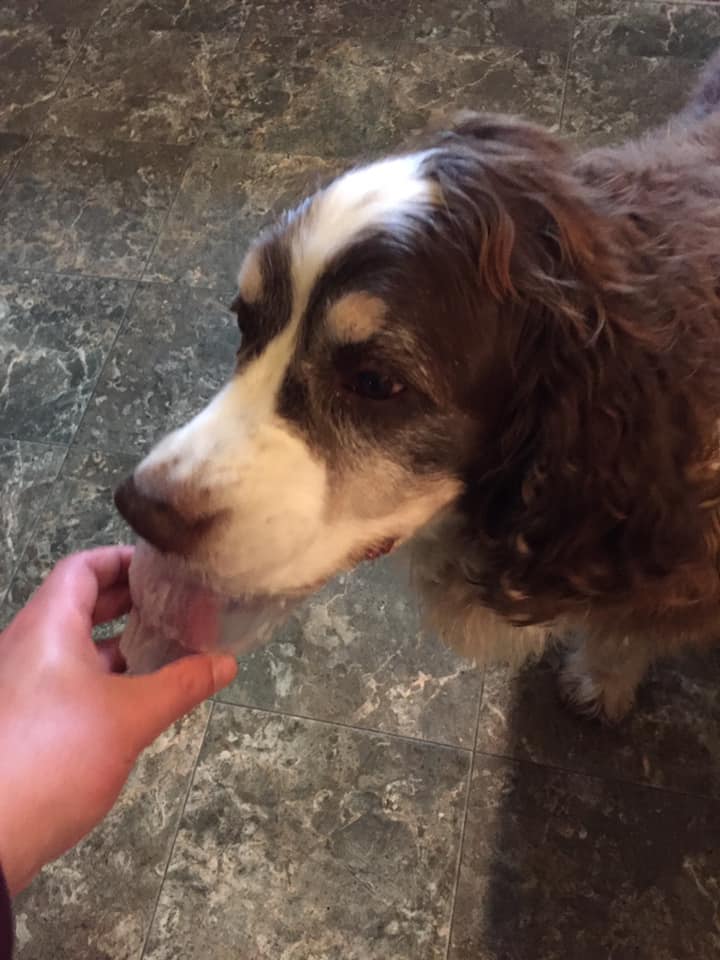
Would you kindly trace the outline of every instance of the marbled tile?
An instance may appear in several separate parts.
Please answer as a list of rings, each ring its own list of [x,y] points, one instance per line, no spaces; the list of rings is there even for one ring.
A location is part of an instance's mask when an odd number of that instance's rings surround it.
[[[366,42],[328,36],[305,36],[298,39],[275,38],[254,40],[239,51],[236,59],[224,74],[211,107],[211,118],[203,136],[203,144],[322,156],[356,157],[370,150],[378,140],[394,53],[394,45],[385,41],[370,40]]]
[[[720,652],[706,656],[673,661],[653,669],[638,693],[638,702],[624,723],[614,729],[574,715],[558,698],[555,673],[548,659],[515,673],[498,668],[486,672],[478,736],[478,750],[575,770],[666,787],[720,798]]]
[[[344,36],[358,39],[393,38],[404,28],[403,15],[407,7],[407,0],[256,0],[248,24],[248,36],[270,38],[280,36],[307,36],[313,34],[323,36]]]
[[[692,89],[700,66],[699,62],[673,57],[634,58],[614,57],[599,58],[596,54],[575,57],[570,65],[563,130],[577,138],[580,142],[592,145],[621,141],[662,125],[684,105]]]
[[[585,56],[593,55],[598,59],[615,56],[652,57],[674,56],[702,61],[710,57],[720,45],[720,9],[715,5],[696,6],[684,4],[650,3],[631,0],[591,0],[580,0],[574,38],[576,51]]]
[[[516,113],[552,127],[559,119],[565,64],[564,59],[555,52],[528,48],[452,46],[415,43],[403,48],[395,66],[389,100],[388,117],[393,143],[421,133],[431,124],[441,123],[462,109]]]
[[[92,448],[127,451],[139,454],[145,451],[167,431],[183,424],[207,402],[232,372],[239,338],[235,318],[226,307],[206,292],[173,285],[140,284],[124,326],[96,388],[77,435],[78,442]]]
[[[102,824],[76,848],[45,870],[15,902],[18,960],[139,960],[148,930],[190,778],[205,730],[210,708],[206,703],[161,736],[142,756],[112,812]]]
[[[62,478],[67,481],[74,481],[111,491],[125,478],[135,465],[136,459],[132,453],[108,453],[87,447],[75,442],[70,448],[62,468]],[[128,540],[127,535],[121,538],[124,542]]]
[[[340,577],[296,612],[270,645],[240,660],[238,679],[219,696],[226,701],[261,707],[472,748],[482,675],[423,629],[414,595],[391,561],[377,561]]]
[[[0,75],[2,79],[2,92],[0,96],[0,129],[19,132],[33,130],[43,115],[50,101],[79,51],[83,31],[77,26],[64,26],[40,21],[14,22],[6,15],[0,14]]]
[[[89,278],[22,274],[16,277],[0,272],[0,435],[25,439],[67,443],[72,438],[127,309],[134,286],[132,282]]]
[[[62,464],[65,454],[65,447],[21,442],[0,438],[0,488],[2,492],[0,499],[0,531],[2,548],[0,552],[0,598],[4,596],[25,544],[32,531],[33,523]]]
[[[673,113],[682,107],[706,58],[720,45],[720,11],[711,5],[699,6],[652,4],[603,0],[602,4],[581,4],[575,32],[574,48],[569,70],[564,128],[585,142],[598,143],[630,137],[650,128],[663,125]]]
[[[69,553],[90,547],[133,541],[124,523],[115,510],[112,498],[114,486],[131,470],[135,460],[133,456],[119,454],[107,455],[92,454],[85,450],[75,449],[71,453],[58,478],[52,486],[44,502],[37,507],[32,537],[27,544],[16,573],[8,591],[6,617],[14,614],[28,599],[57,561]]]
[[[720,812],[715,802],[624,784],[616,784],[478,756],[473,777],[449,960],[575,960],[711,960],[719,955],[720,935],[717,912],[720,895]]]
[[[27,137],[21,134],[8,133],[0,132],[0,190],[5,181],[12,171],[22,150],[28,141]]]
[[[70,3],[66,0],[3,0],[0,10],[0,27],[17,26],[24,24],[40,24],[66,28],[76,27],[85,29],[92,25],[102,7],[103,0],[74,0]]]
[[[60,139],[37,139],[27,146],[0,197],[0,246],[5,264],[64,272],[79,272],[98,276],[137,277],[144,266],[182,176],[187,157],[186,147],[95,141]]]
[[[574,9],[574,0],[546,0],[542,3],[518,0],[420,0],[411,0],[403,33],[413,39],[433,45],[440,41],[462,46],[470,44],[488,44],[518,47],[536,47],[566,53],[569,47]]]
[[[149,30],[181,30],[195,32],[211,32],[222,31],[240,37],[254,0],[175,0],[105,0],[101,17],[95,28],[94,35],[138,28]]]
[[[466,753],[216,704],[183,817],[146,950],[145,960],[228,958],[287,960],[315,957],[330,960],[444,960],[469,757]]]
[[[145,276],[149,279],[170,282],[178,280],[215,289],[222,296],[231,296],[236,286],[236,277],[247,244],[268,220],[297,202],[340,169],[340,164],[313,157],[200,150],[194,155]]]
[[[135,29],[118,29],[108,34],[92,32],[57,96],[50,105],[42,125],[44,133],[77,137],[100,137],[163,143],[189,143],[196,140],[206,121],[221,63],[229,70],[235,62],[232,54],[237,41],[234,37],[217,34],[192,34],[181,31],[151,31]]]

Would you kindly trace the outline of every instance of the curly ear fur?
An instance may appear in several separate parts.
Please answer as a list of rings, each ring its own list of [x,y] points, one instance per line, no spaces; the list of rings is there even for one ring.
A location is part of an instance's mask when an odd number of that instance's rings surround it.
[[[720,495],[716,471],[703,471],[710,443],[715,444],[720,372],[710,340],[720,336],[720,307],[713,279],[700,273],[684,279],[685,288],[670,295],[652,269],[663,234],[629,206],[623,215],[606,215],[604,198],[579,176],[573,160],[553,135],[529,125],[491,117],[466,119],[439,140],[433,171],[444,197],[445,229],[470,260],[481,282],[477,298],[492,298],[497,307],[497,335],[504,343],[493,356],[507,359],[502,375],[506,389],[465,478],[467,491],[461,504],[467,538],[466,576],[477,584],[486,603],[517,623],[543,622],[581,606],[619,599],[699,557],[704,548],[705,506]],[[681,350],[672,350],[676,339],[694,325]]]

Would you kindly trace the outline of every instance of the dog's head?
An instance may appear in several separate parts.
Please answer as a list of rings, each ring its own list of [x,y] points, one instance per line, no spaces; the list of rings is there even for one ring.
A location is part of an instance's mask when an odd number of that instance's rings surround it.
[[[465,119],[417,151],[353,170],[319,191],[259,237],[245,258],[233,307],[242,334],[235,375],[204,411],[156,445],[116,496],[119,509],[138,532],[165,551],[182,553],[229,592],[286,593],[308,590],[341,570],[405,541],[463,493],[488,444],[497,446],[497,423],[517,406],[518,364],[547,332],[544,318],[565,307],[569,292],[597,269],[603,240],[598,220],[575,191],[565,152],[554,138],[532,126],[491,117]],[[561,322],[587,329],[585,311],[566,309]]]

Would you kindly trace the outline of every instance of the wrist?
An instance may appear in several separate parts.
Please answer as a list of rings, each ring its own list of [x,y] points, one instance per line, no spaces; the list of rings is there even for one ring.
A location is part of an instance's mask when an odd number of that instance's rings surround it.
[[[11,789],[2,791],[6,796],[0,796],[0,863],[8,891],[12,898],[27,887],[43,864],[37,862],[37,854],[32,853],[38,838],[38,831],[33,825],[32,818],[26,804],[25,811],[6,794],[13,794]],[[3,777],[0,782],[7,785],[10,781]]]

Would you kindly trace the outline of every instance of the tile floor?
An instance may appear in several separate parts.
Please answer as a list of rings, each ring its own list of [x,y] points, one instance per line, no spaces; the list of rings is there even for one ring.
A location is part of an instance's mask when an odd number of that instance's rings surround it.
[[[384,565],[339,580],[295,615],[274,644],[243,661],[235,685],[171,730],[144,756],[109,820],[72,853],[47,871],[17,903],[19,960],[629,960],[709,960],[720,956],[720,657],[659,668],[643,689],[638,709],[626,726],[610,732],[576,720],[558,707],[547,663],[513,677],[500,670],[478,673],[424,634],[402,581]],[[0,614],[6,622],[58,557],[72,549],[126,536],[111,506],[111,487],[157,436],[199,407],[229,372],[235,333],[225,306],[243,244],[265,219],[325,174],[410,136],[451,106],[522,112],[585,142],[603,142],[662,121],[680,102],[700,63],[720,41],[719,5],[606,0],[0,0],[0,532]]]

